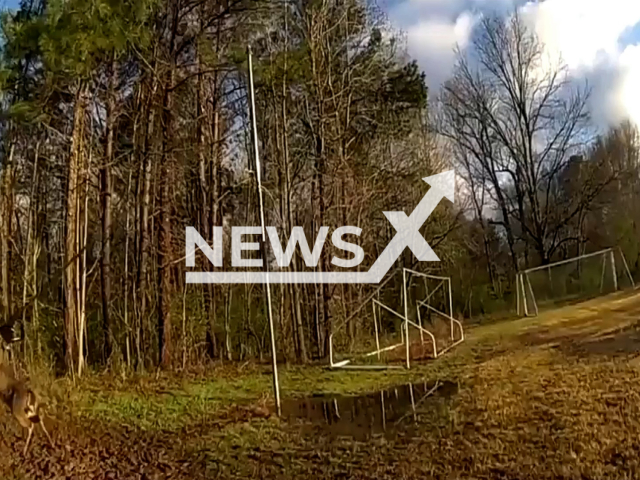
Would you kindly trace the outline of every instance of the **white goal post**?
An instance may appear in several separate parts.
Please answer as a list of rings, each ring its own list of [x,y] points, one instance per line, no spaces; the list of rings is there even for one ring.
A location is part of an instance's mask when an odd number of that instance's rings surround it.
[[[618,246],[617,248],[610,248],[578,256],[557,262],[528,269],[516,273],[516,293],[517,315],[534,316],[539,315],[539,307],[534,288],[531,281],[531,274],[546,271],[549,279],[547,283],[553,283],[552,269],[564,266],[569,267],[571,263],[575,263],[578,277],[580,277],[580,268],[585,260],[591,260],[592,270],[595,266],[598,270],[599,282],[598,293],[603,295],[605,283],[610,281],[613,291],[619,290],[618,273],[616,267],[615,254],[617,250],[621,259],[625,275],[632,287],[636,287],[623,252]],[[601,257],[601,262],[595,257]]]
[[[403,313],[398,312],[373,297],[366,303],[370,303],[372,307],[373,330],[375,339],[375,349],[367,352],[348,356],[344,359],[336,361],[334,356],[335,348],[334,335],[346,326],[347,320],[340,324],[329,336],[329,355],[330,369],[367,369],[380,370],[392,368],[402,368],[402,365],[392,365],[380,363],[366,364],[356,363],[360,360],[375,357],[380,362],[382,353],[398,349],[404,346],[405,368],[409,369],[411,365],[411,348],[410,331],[419,332],[421,345],[429,344],[432,354],[432,358],[436,358],[457,345],[464,341],[464,332],[461,322],[453,318],[452,309],[451,278],[447,277],[441,277],[425,274],[404,268],[402,273],[403,277],[402,299]],[[420,311],[425,308],[448,320],[450,325],[451,344],[439,351],[435,335],[422,325],[422,318]],[[417,324],[409,316],[409,292],[407,279],[408,275],[435,280],[441,282],[424,299],[415,301]],[[381,346],[381,321],[380,317],[382,310],[401,320],[400,332],[400,340],[387,346]],[[429,303],[430,298],[443,286],[447,286],[448,313],[437,309]],[[455,330],[459,330],[459,338],[455,340]],[[362,310],[361,306],[355,313]]]
[[[452,343],[441,350],[437,351],[435,336],[431,335],[433,344],[434,358],[438,357],[464,341],[464,330],[460,321],[456,320],[453,316],[453,305],[451,283],[451,278],[426,274],[409,269],[404,269],[404,272],[425,280],[425,288],[427,279],[439,281],[434,289],[425,292],[426,297],[422,300],[416,300],[416,316],[421,335],[421,343],[424,343],[421,309],[424,308],[444,319],[449,321],[450,335],[450,339]],[[448,306],[448,312],[436,308],[430,304],[430,299],[441,289],[445,289],[446,288],[445,295],[449,304],[445,306],[445,310]],[[405,281],[405,298],[407,298],[407,288],[411,284]],[[459,337],[457,341],[455,338],[455,330],[459,330]],[[411,322],[408,318],[408,312],[406,311],[407,321]]]

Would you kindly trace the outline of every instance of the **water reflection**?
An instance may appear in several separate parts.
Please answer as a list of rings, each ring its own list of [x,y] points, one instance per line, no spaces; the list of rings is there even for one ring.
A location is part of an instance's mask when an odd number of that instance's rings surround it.
[[[441,380],[434,382],[422,382],[404,385],[362,396],[321,396],[284,400],[282,407],[283,417],[290,422],[312,427],[332,435],[365,438],[376,435],[401,431],[405,434],[411,434],[412,428],[418,424],[421,417],[428,417],[433,420],[434,415],[443,415],[442,407],[446,407],[450,398],[457,393],[459,386],[454,382]]]

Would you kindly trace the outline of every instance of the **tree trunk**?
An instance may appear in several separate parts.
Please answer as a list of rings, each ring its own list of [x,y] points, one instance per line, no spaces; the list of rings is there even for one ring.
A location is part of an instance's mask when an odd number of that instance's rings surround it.
[[[287,64],[287,56],[285,50],[283,79],[282,86],[282,100],[280,105],[281,109],[282,123],[282,138],[284,177],[283,181],[284,211],[282,215],[287,233],[292,231],[293,223],[291,203],[291,177],[288,138],[287,95],[287,84],[286,80]],[[305,340],[300,303],[301,301],[301,294],[299,288],[295,283],[288,286],[290,293],[290,300],[292,305],[291,312],[293,323],[293,329],[297,348],[298,360],[302,363],[307,363],[308,359]],[[292,267],[293,271],[298,271],[298,265],[297,256],[293,255]]]
[[[102,252],[100,264],[101,270],[101,289],[104,342],[104,360],[108,360],[112,351],[112,338],[113,332],[110,313],[111,293],[111,276],[110,272],[111,262],[111,241],[112,233],[111,218],[112,214],[111,209],[112,190],[111,181],[111,168],[114,158],[114,147],[113,142],[116,117],[116,104],[117,66],[114,60],[111,66],[111,76],[107,95],[106,112],[105,157],[100,173],[100,188],[102,223]]]
[[[165,85],[163,103],[163,139],[162,160],[160,165],[159,222],[158,247],[158,339],[160,358],[160,364],[163,368],[167,368],[171,365],[172,347],[171,322],[171,254],[172,248],[171,231],[170,179],[173,156],[172,148],[173,132],[173,92],[174,68],[172,64],[169,71]]]
[[[503,217],[503,221],[507,239],[513,271],[512,273],[514,274],[519,271],[518,259],[515,250],[515,240],[510,221],[510,217],[508,213],[506,200],[503,195],[497,177],[494,177],[493,181],[498,199],[499,207]]]
[[[84,153],[84,141],[85,113],[87,105],[86,88],[82,81],[78,86],[75,100],[74,117],[71,151],[69,156],[66,207],[66,228],[64,278],[65,307],[64,312],[65,348],[65,361],[69,371],[74,371],[74,362],[77,355],[78,320],[78,293],[77,288],[78,284],[77,273],[79,259],[78,230],[79,223],[78,200],[79,192],[78,188],[79,170]]]
[[[149,226],[150,216],[152,168],[151,160],[153,153],[153,140],[155,133],[156,111],[153,106],[157,90],[157,81],[154,75],[148,100],[146,110],[148,117],[144,139],[144,146],[141,155],[141,203],[139,219],[139,261],[137,284],[137,294],[139,305],[139,310],[136,322],[136,333],[135,345],[138,368],[144,367],[144,354],[142,353],[144,341],[144,326],[147,313],[147,292],[150,239]]]
[[[0,205],[0,239],[2,274],[2,306],[4,319],[8,319],[12,315],[11,280],[10,276],[11,270],[11,243],[13,211],[13,164],[14,146],[11,145],[7,161],[0,172],[0,186],[1,190]]]
[[[329,303],[330,297],[329,286],[324,282],[320,287],[319,320],[323,330],[323,345],[321,348],[321,354],[324,359],[329,355],[329,340],[332,330],[332,321],[329,309]],[[324,153],[320,153],[320,158],[316,165],[317,171],[316,181],[317,183],[317,196],[313,204],[316,205],[317,213],[316,236],[324,223],[326,213],[325,194],[325,164]],[[328,260],[328,256],[323,248],[318,264],[319,270],[321,272],[327,271]]]
[[[211,126],[212,130],[211,134],[213,150],[213,161],[210,167],[209,174],[209,182],[213,188],[208,188],[208,203],[212,206],[209,210],[210,219],[208,221],[213,226],[223,226],[222,215],[222,209],[220,203],[222,181],[220,163],[221,155],[220,122],[219,114],[217,104],[217,88],[214,92],[213,121]],[[217,347],[215,313],[216,315],[216,286],[208,283],[205,287],[205,313],[208,323],[207,337],[208,337],[210,357],[213,359],[218,357]],[[214,82],[217,82],[217,78],[214,78]]]
[[[230,326],[231,316],[232,290],[231,286],[227,286],[225,293],[225,309],[224,320],[225,342],[225,354],[226,358],[229,362],[233,361],[231,338],[231,331]]]

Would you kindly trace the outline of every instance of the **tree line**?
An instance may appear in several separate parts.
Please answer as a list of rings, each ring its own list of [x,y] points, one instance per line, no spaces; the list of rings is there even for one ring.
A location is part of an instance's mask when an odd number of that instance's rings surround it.
[[[547,65],[542,44],[516,14],[510,22],[488,17],[478,29],[471,53],[461,51],[452,77],[437,94],[429,95],[424,74],[407,53],[402,33],[393,29],[378,6],[363,0],[262,1],[160,0],[23,0],[18,9],[2,16],[0,203],[0,292],[2,313],[24,337],[19,353],[27,361],[55,365],[61,370],[80,374],[90,365],[124,365],[132,369],[185,367],[211,360],[261,359],[270,354],[262,285],[185,285],[184,248],[185,228],[192,225],[210,242],[216,225],[228,239],[232,226],[259,225],[247,87],[247,45],[254,51],[256,117],[268,224],[276,227],[284,243],[294,226],[302,226],[311,244],[322,226],[357,225],[363,233],[355,239],[366,255],[360,268],[366,271],[396,233],[381,212],[399,210],[411,212],[428,188],[421,179],[454,166],[461,182],[455,206],[441,204],[421,231],[443,261],[438,264],[418,264],[408,250],[396,264],[452,276],[456,313],[467,317],[509,306],[515,271],[605,245],[622,245],[637,271],[640,256],[632,209],[619,207],[640,201],[637,178],[638,145],[636,128],[628,123],[597,136],[587,112],[588,89],[576,88],[562,63]],[[345,318],[348,339],[354,343],[370,334],[366,314],[352,315],[371,295],[386,295],[399,305],[397,269],[380,285],[273,285],[278,354],[284,361],[305,362],[327,358],[329,336]],[[316,266],[307,266],[297,250],[288,270],[332,271],[332,249],[326,245]],[[204,271],[214,268],[199,254],[196,265]],[[231,268],[226,250],[222,270]]]

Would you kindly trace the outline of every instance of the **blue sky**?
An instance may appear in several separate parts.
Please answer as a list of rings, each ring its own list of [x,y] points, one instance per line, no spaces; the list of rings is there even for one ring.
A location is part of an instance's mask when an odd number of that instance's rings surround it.
[[[0,5],[4,8],[9,8],[13,9],[18,7],[19,5],[19,0],[2,0],[0,3]]]
[[[621,38],[621,43],[625,45],[632,44],[636,44],[640,43],[640,22],[639,22],[627,32],[624,33]]]

